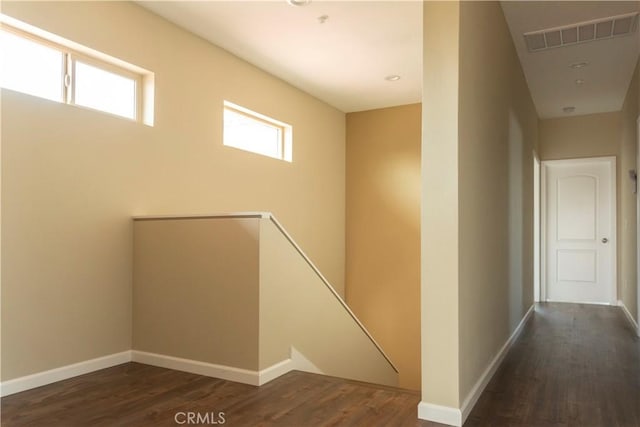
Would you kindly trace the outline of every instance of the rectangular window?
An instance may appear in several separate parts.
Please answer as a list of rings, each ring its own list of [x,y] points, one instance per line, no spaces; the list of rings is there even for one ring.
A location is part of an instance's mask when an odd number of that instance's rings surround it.
[[[0,85],[6,88],[59,102],[63,101],[64,57],[62,51],[40,44],[7,31],[0,30]]]
[[[148,126],[153,124],[153,105],[147,105],[146,99],[153,103],[153,74],[119,60],[70,42],[65,46],[64,39],[51,35],[22,23],[18,23],[20,28],[5,24],[7,20],[18,22],[1,14],[2,27],[0,29],[0,86],[9,89],[52,100],[93,109],[134,120],[144,121]],[[28,26],[33,32],[23,28]]]
[[[137,83],[136,79],[111,72],[79,61],[75,61],[74,73],[75,81],[73,100],[75,104],[107,112],[132,119],[136,119],[137,105],[136,87]]]
[[[226,101],[224,105],[223,144],[232,147],[262,155],[292,162],[292,126],[239,106]]]

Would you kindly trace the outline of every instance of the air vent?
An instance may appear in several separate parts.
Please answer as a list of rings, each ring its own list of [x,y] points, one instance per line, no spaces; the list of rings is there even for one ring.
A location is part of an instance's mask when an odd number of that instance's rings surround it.
[[[638,26],[638,12],[590,21],[578,23],[571,25],[525,33],[524,36],[527,47],[530,52],[535,52],[549,49],[559,47],[629,35],[635,32]]]

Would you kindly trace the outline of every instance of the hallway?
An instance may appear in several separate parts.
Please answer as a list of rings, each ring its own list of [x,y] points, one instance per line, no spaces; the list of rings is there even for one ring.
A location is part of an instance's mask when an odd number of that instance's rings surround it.
[[[625,427],[640,426],[640,342],[620,309],[616,307],[578,304],[545,303],[537,306],[536,311],[482,395],[464,426],[616,426]]]

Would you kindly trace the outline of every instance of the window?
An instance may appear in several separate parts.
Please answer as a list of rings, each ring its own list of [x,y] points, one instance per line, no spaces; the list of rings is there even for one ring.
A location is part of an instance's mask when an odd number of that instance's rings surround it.
[[[37,29],[33,31],[24,30],[23,27],[31,27],[21,23],[20,28],[5,24],[7,20],[16,21],[3,15],[0,18],[3,23],[0,29],[0,86],[9,89],[59,102],[90,108],[134,120],[140,120],[149,125],[153,125],[153,74],[139,68],[103,54],[64,40]]]
[[[61,101],[63,97],[64,57],[61,51],[42,45],[9,32],[2,30],[0,34],[0,83],[2,87],[56,101]]]
[[[136,119],[136,87],[137,83],[136,79],[113,73],[97,67],[76,60],[74,69],[75,73],[74,102],[79,105],[107,112],[132,119]]]
[[[266,156],[292,162],[292,126],[226,101],[224,101],[224,122],[223,141],[224,145]]]

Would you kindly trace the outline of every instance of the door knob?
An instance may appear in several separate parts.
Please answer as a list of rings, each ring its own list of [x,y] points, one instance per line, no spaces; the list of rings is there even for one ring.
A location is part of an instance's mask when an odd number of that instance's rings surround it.
[[[606,238],[602,238],[602,243],[606,244],[609,241],[608,238],[604,237]]]

